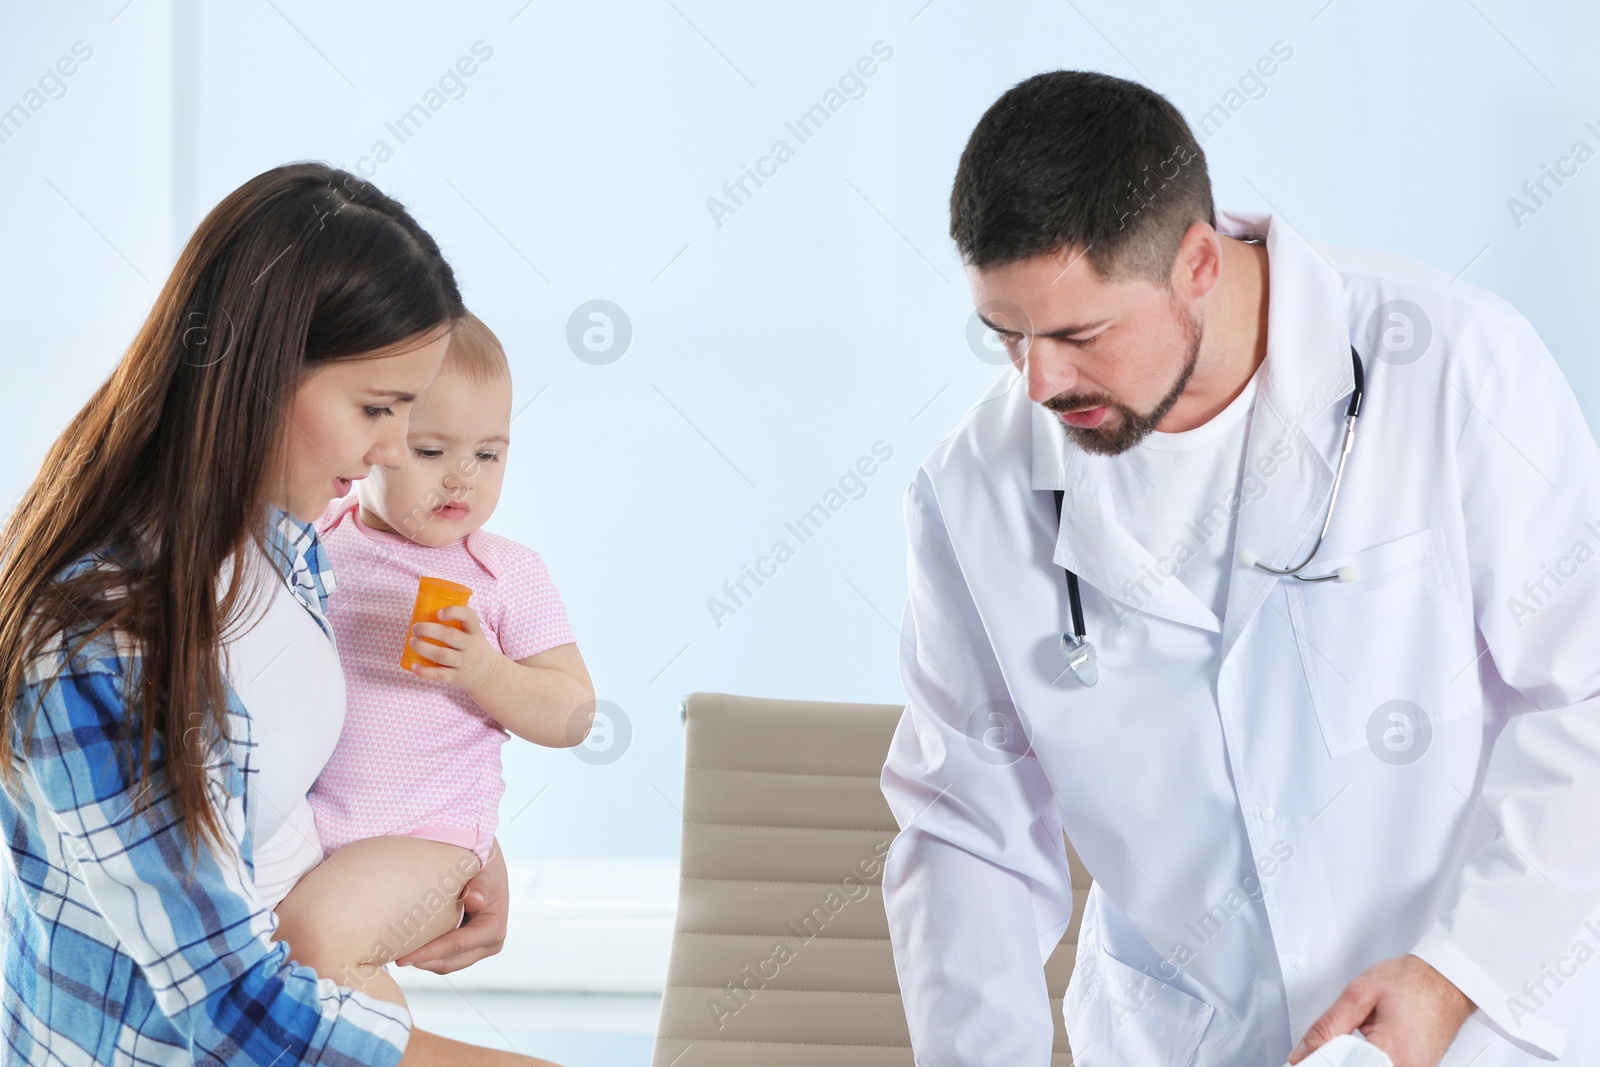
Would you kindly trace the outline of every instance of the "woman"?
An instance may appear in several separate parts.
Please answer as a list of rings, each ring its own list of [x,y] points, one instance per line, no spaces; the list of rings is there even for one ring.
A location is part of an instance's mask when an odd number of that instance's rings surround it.
[[[0,824],[8,845],[2,1063],[185,1063],[544,1064],[415,1032],[404,1008],[319,980],[312,969],[292,963],[254,884],[255,798],[273,795],[281,767],[251,740],[257,725],[293,711],[280,701],[246,707],[229,677],[229,644],[267,586],[250,578],[263,555],[319,625],[323,567],[309,522],[355,478],[403,449],[408,405],[437,372],[454,321],[464,313],[453,273],[434,242],[399,204],[353,176],[318,164],[295,164],[261,174],[225,199],[199,226],[124,359],[62,433],[0,535],[0,672],[14,703],[0,702]],[[412,955],[445,972],[495,950],[504,933],[505,867],[493,863],[467,887],[486,903],[468,925]]]

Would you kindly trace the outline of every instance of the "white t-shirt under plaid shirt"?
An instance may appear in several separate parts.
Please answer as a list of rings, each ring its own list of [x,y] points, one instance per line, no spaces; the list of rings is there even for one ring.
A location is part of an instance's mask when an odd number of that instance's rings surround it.
[[[489,642],[514,661],[575,641],[562,601],[539,554],[509,539],[480,528],[454,544],[431,548],[361,523],[356,493],[331,505],[315,526],[338,580],[328,608],[346,678],[346,717],[338,745],[309,795],[324,850],[329,854],[355,839],[394,834],[437,840],[473,850],[486,863],[504,790],[499,749],[509,734],[457,686],[420,677],[400,668],[420,576],[431,576],[461,583],[474,590],[468,605],[478,614]]]

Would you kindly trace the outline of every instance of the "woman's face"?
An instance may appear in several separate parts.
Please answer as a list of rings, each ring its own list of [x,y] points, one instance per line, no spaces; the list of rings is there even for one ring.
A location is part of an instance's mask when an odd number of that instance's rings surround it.
[[[434,333],[415,338],[367,357],[332,361],[306,374],[294,394],[287,420],[286,460],[273,502],[305,523],[319,519],[329,501],[346,495],[352,481],[364,478],[374,465],[397,465],[405,455],[408,423],[412,403],[435,378],[448,345],[449,331],[442,328]]]

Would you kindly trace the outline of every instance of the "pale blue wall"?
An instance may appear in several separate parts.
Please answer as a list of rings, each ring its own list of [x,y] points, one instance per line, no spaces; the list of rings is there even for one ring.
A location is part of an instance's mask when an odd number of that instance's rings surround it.
[[[80,38],[95,56],[0,151],[0,243],[10,260],[0,292],[12,443],[0,498],[13,501],[63,422],[118,358],[199,213],[244,179],[282,161],[315,157],[354,167],[379,138],[396,150],[374,179],[408,204],[451,255],[471,304],[508,342],[522,400],[546,390],[516,423],[507,494],[492,526],[541,550],[561,586],[602,694],[632,718],[633,748],[608,767],[514,743],[505,817],[549,786],[503,833],[514,854],[673,855],[679,841],[680,695],[698,689],[829,699],[900,700],[894,653],[904,587],[900,491],[916,464],[998,371],[966,347],[969,296],[946,233],[946,198],[957,155],[978,115],[1008,85],[1045,68],[1091,67],[1148,81],[1196,120],[1279,40],[1294,54],[1206,143],[1220,204],[1277,209],[1312,239],[1406,252],[1501,293],[1533,319],[1600,426],[1600,382],[1590,333],[1599,279],[1600,160],[1588,164],[1519,229],[1505,201],[1580,138],[1600,150],[1595,14],[1577,3],[1449,2],[1159,3],[979,4],[971,0],[775,5],[676,0],[472,4],[330,5],[298,0],[204,4],[187,68],[173,43],[186,3],[107,3],[0,7],[0,106],[8,106]],[[566,346],[567,319],[580,303],[602,297],[632,319],[632,347],[612,365],[582,363]],[[784,529],[880,440],[894,455],[812,541],[800,546]],[[384,129],[479,40],[494,54],[407,144]],[[805,145],[784,129],[880,40],[894,53]],[[783,537],[797,552],[746,605],[714,626],[705,601]],[[717,226],[706,202],[781,137],[796,151],[773,178]],[[191,124],[173,96],[191,88]]]

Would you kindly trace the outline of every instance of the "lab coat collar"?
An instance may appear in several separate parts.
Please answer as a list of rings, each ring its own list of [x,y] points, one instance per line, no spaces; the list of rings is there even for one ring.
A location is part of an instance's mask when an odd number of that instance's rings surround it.
[[[1302,426],[1354,389],[1343,278],[1331,262],[1280,218],[1266,214],[1218,211],[1218,232],[1234,238],[1264,238],[1268,255],[1269,295],[1267,348],[1245,455],[1247,471],[1276,446],[1290,448],[1295,458],[1278,473],[1261,506],[1246,506],[1239,511],[1236,541],[1269,559],[1285,559],[1300,545],[1331,489],[1333,467],[1320,434],[1308,435]],[[1054,560],[1103,593],[1133,608],[1215,631],[1223,630],[1214,614],[1177,581],[1158,582],[1150,598],[1131,587],[1156,560],[1115,517],[1115,507],[1100,472],[1102,465],[1069,440],[1057,416],[1030,400],[1033,444],[1031,488],[1064,491],[1065,499]],[[1240,628],[1259,605],[1273,581],[1270,576],[1236,567],[1231,572],[1224,646],[1231,646]]]
[[[352,492],[345,497],[331,504],[316,525],[318,533],[326,533],[345,521],[352,523],[357,530],[371,541],[415,546],[415,542],[397,534],[373,529],[361,521],[359,515],[359,493]],[[503,563],[483,536],[483,530],[478,527],[465,536],[465,547],[468,553],[491,578],[499,579]]]

